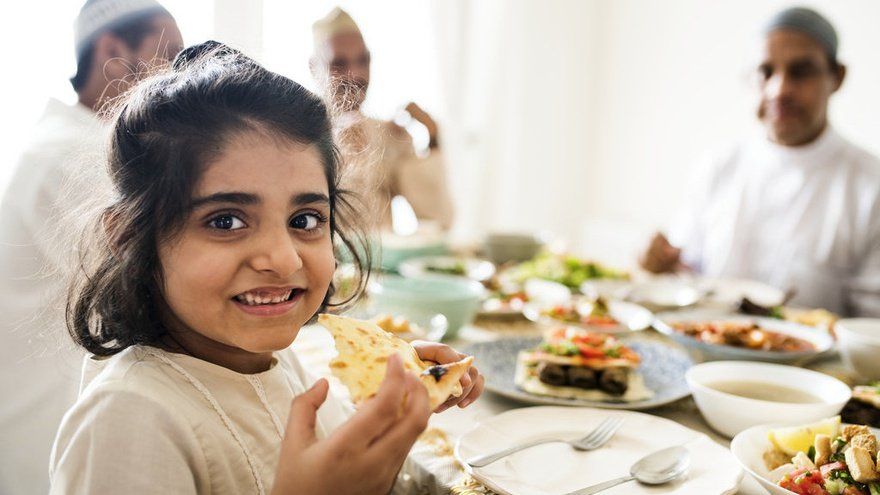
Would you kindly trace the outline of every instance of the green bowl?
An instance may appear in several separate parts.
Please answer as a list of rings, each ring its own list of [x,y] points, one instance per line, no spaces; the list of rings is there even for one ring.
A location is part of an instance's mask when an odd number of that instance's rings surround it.
[[[405,261],[414,258],[445,255],[449,253],[448,245],[443,241],[434,241],[410,246],[381,243],[377,238],[370,238],[369,244],[372,262],[370,267],[388,272],[396,273],[400,264]],[[355,260],[347,248],[342,244],[336,246],[337,252],[337,257],[341,263],[351,263]]]
[[[446,244],[442,242],[435,243],[411,247],[406,247],[390,246],[384,243],[378,253],[374,249],[374,257],[380,261],[379,263],[382,270],[392,272],[397,272],[399,266],[405,261],[414,258],[445,255],[449,252]]]
[[[485,291],[480,283],[462,278],[431,276],[408,278],[391,275],[378,277],[371,285],[369,290],[372,309],[377,313],[385,313],[403,316],[424,328],[430,328],[432,318],[441,313],[445,318],[448,326],[442,339],[451,339],[456,337],[461,327],[472,321],[480,306]]]

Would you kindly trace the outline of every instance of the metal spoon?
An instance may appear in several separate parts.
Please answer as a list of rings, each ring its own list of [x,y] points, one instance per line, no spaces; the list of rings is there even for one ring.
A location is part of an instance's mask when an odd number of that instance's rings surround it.
[[[635,463],[630,470],[630,475],[607,481],[566,494],[567,495],[591,495],[621,484],[634,480],[650,485],[660,485],[671,481],[683,475],[688,469],[690,462],[690,455],[686,448],[678,446],[660,450],[646,456]]]

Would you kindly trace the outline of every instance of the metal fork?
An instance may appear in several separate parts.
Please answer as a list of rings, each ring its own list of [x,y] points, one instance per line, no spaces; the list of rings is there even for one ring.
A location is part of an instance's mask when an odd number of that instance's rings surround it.
[[[577,450],[582,451],[588,451],[597,449],[609,441],[623,423],[623,418],[606,418],[597,427],[584,437],[576,440],[570,440],[555,438],[534,440],[505,449],[494,453],[484,455],[476,456],[466,461],[471,467],[483,467],[511,454],[540,444],[559,442],[567,443]]]

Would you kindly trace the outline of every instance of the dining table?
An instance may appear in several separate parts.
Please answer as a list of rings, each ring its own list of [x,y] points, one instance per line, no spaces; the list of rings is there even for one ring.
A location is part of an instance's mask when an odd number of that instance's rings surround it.
[[[411,471],[418,493],[468,495],[494,493],[469,475],[467,471],[453,456],[455,443],[461,436],[487,419],[504,412],[534,405],[513,400],[486,390],[479,399],[465,408],[452,408],[432,416],[427,429],[411,451],[410,462],[414,465]],[[541,325],[522,318],[503,318],[480,317],[463,327],[454,338],[444,343],[460,350],[470,344],[508,338],[541,336]],[[336,353],[332,337],[323,327],[313,325],[304,327],[291,348],[308,369],[319,376],[328,378],[333,393],[345,398],[348,393],[344,386],[331,375],[328,363]],[[727,449],[731,440],[713,430],[705,421],[692,398],[688,396],[669,404],[640,412],[659,416],[706,435],[712,440]],[[798,365],[827,373],[851,383],[852,379],[835,352]],[[744,471],[737,495],[769,495],[757,482]],[[639,332],[639,338],[661,340],[674,347],[680,346],[652,328]],[[685,350],[696,363],[703,358],[693,350]],[[479,359],[473,364],[479,368]],[[768,418],[769,423],[776,418]]]

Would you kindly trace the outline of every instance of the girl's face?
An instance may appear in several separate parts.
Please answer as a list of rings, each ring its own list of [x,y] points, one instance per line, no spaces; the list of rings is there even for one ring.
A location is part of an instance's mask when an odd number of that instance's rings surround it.
[[[232,140],[213,163],[208,165],[195,185],[191,208],[181,233],[158,247],[164,278],[163,295],[169,308],[174,340],[194,354],[216,363],[240,362],[255,354],[264,357],[291,344],[300,329],[316,312],[326,295],[335,267],[329,224],[330,211],[328,186],[319,152],[312,146],[287,143],[251,132]]]

